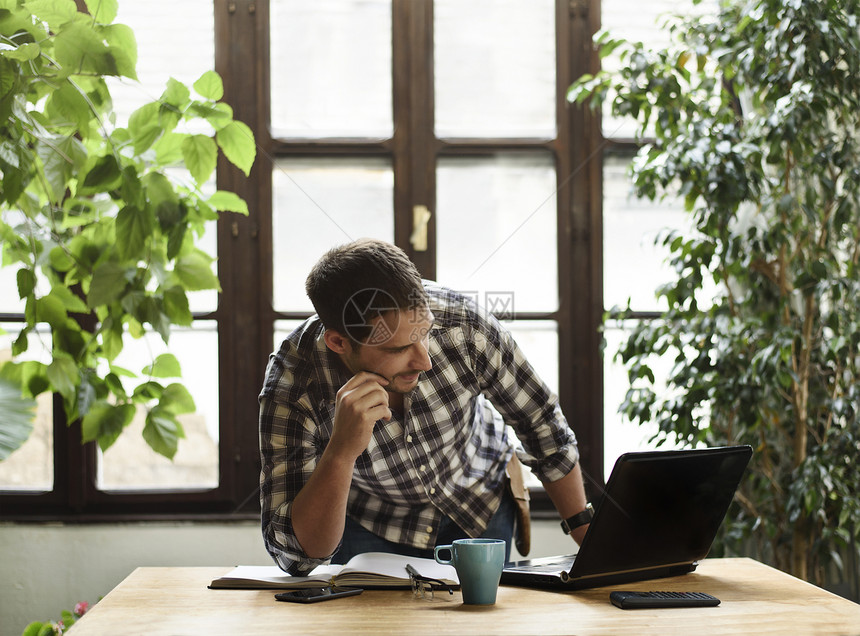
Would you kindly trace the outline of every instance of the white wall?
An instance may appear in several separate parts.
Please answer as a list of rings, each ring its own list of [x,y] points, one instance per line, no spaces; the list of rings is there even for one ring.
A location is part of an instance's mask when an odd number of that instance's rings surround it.
[[[30,621],[59,620],[61,610],[71,610],[77,602],[84,600],[93,603],[106,594],[138,566],[201,566],[268,565],[273,563],[264,550],[258,522],[214,523],[153,523],[63,525],[58,523],[0,523],[0,636],[19,636]],[[573,552],[576,544],[564,536],[556,521],[535,521],[532,526],[532,557]]]

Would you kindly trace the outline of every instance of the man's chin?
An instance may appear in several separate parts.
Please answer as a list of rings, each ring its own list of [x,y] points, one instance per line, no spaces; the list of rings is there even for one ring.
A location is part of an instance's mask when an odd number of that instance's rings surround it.
[[[408,375],[400,375],[395,377],[394,380],[386,389],[392,392],[399,393],[407,393],[416,387],[420,377],[420,373]]]

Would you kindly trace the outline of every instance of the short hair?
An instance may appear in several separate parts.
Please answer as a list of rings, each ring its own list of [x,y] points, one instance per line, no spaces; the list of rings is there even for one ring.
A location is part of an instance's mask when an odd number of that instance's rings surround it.
[[[323,255],[310,272],[306,280],[306,292],[325,328],[334,330],[346,336],[359,345],[365,341],[374,329],[369,320],[395,309],[410,310],[427,305],[428,298],[417,268],[402,249],[389,243],[373,239],[361,239],[333,248]]]

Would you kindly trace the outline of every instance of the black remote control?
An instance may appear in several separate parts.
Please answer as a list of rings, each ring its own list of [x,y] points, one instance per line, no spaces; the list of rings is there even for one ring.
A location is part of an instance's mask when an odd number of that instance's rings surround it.
[[[657,591],[645,592],[623,591],[612,591],[609,598],[613,604],[623,609],[667,608],[674,607],[712,607],[720,604],[720,600],[710,594],[699,592],[673,592]]]

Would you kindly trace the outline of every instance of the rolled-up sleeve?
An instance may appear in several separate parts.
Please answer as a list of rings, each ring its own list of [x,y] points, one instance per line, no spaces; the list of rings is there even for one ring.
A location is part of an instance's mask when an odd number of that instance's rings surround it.
[[[558,399],[540,378],[508,331],[503,328],[492,315],[480,317],[481,327],[469,335],[468,342],[472,342],[475,368],[484,391],[494,406],[513,429],[523,445],[525,453],[519,457],[543,483],[557,481],[569,473],[579,460],[577,440],[560,408]]]
[[[266,549],[282,570],[294,575],[304,575],[315,567],[329,561],[331,557],[320,559],[309,557],[298,542],[292,524],[291,512],[293,500],[310,477],[317,464],[318,454],[315,431],[316,425],[309,411],[300,404],[289,405],[264,392],[260,399],[260,443],[262,467],[261,474],[261,513],[262,531]]]

